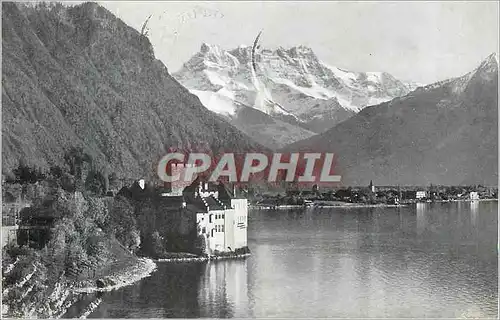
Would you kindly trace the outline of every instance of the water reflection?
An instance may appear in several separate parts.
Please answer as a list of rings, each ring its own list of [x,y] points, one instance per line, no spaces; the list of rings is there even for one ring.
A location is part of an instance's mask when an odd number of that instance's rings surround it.
[[[202,302],[201,308],[204,309],[203,313],[211,317],[225,318],[230,317],[238,317],[247,316],[246,312],[242,313],[242,309],[233,310],[233,306],[247,306],[249,303],[248,295],[247,270],[248,264],[248,260],[239,260],[235,261],[226,261],[210,262],[205,265],[205,271],[201,277],[198,296],[198,300]]]
[[[95,311],[88,318],[145,318],[152,317],[156,318],[181,317],[202,317],[198,294],[200,278],[204,272],[204,268],[203,264],[172,264],[160,263],[156,272],[138,283],[121,289],[103,294],[103,301]],[[74,318],[77,314],[67,316]]]
[[[477,224],[477,219],[479,207],[479,201],[475,200],[471,201],[470,202],[471,220],[471,221],[474,226],[478,225]]]
[[[424,233],[426,225],[426,219],[425,215],[427,210],[427,203],[422,203],[418,202],[417,204],[416,202],[416,209],[417,229],[417,233],[418,235],[422,235]]]
[[[273,317],[289,318],[300,317],[378,318],[399,317],[445,317],[452,318],[466,316],[495,317],[497,312],[498,285],[496,281],[498,270],[496,246],[497,240],[497,203],[480,203],[418,204],[414,206],[395,208],[339,208],[299,211],[251,211],[249,217],[249,245],[253,255],[245,260],[180,265],[162,264],[153,276],[133,286],[105,295],[104,301],[92,317]]]

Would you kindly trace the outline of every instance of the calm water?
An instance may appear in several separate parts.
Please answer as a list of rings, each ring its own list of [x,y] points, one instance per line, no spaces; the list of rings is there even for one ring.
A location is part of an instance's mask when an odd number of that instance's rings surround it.
[[[191,264],[159,264],[158,269],[152,276],[134,285],[103,295],[103,303],[89,316],[102,318],[147,317],[420,317],[496,317],[498,296],[497,223],[497,202],[464,202],[443,204],[421,204],[398,208],[344,208],[289,211],[251,211],[249,226],[249,245],[253,255],[246,260]]]

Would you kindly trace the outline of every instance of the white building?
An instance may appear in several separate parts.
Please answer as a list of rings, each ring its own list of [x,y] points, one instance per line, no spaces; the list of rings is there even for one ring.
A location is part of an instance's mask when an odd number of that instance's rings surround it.
[[[470,192],[469,196],[470,200],[479,200],[479,196],[478,192]]]
[[[420,199],[427,198],[427,192],[425,191],[416,191],[416,199]]]
[[[247,199],[234,198],[223,185],[216,185],[200,182],[194,191],[194,198],[187,200],[189,204],[195,205],[197,209],[196,214],[196,221],[198,225],[198,233],[205,237],[208,255],[213,255],[215,251],[224,252],[230,252],[247,246],[248,208]]]

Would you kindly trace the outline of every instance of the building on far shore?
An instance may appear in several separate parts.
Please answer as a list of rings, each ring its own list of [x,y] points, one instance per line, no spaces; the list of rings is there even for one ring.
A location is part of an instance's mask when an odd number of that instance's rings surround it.
[[[418,200],[422,199],[427,198],[427,191],[416,191],[416,199]]]
[[[419,200],[427,198],[427,192],[425,191],[420,190],[416,191],[409,190],[405,191],[401,191],[402,199],[403,200]]]
[[[479,200],[480,198],[478,192],[474,191],[473,191],[469,193],[469,196],[470,200]]]
[[[376,191],[376,189],[374,185],[373,184],[372,180],[370,180],[369,188],[370,192],[375,193]]]

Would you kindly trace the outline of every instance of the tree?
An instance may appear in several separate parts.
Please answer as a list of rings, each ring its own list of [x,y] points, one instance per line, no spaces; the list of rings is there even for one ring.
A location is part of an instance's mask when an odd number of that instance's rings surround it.
[[[22,162],[20,162],[19,166],[13,170],[13,173],[16,181],[24,185],[27,184],[31,184],[45,179],[47,177],[43,173],[40,168],[38,169],[32,168]]]
[[[203,255],[207,254],[206,249],[206,240],[204,235],[200,234],[198,236],[197,234],[194,244],[194,253],[199,255]]]
[[[64,191],[69,192],[71,193],[76,191],[76,188],[75,177],[67,173],[63,173],[63,174],[60,181],[61,181],[61,187]]]
[[[109,189],[113,190],[117,190],[119,186],[119,179],[116,173],[117,172],[113,172],[109,175],[108,179],[109,183]]]
[[[92,163],[91,157],[86,153],[85,153],[81,147],[73,147],[65,154],[64,159],[69,168],[69,172],[73,175],[82,180],[82,171],[84,162]]]
[[[368,199],[367,199],[370,204],[375,204],[376,202],[376,197],[374,193],[373,192],[369,192],[368,197]]]
[[[97,195],[103,195],[107,192],[108,180],[106,176],[99,171],[93,169],[89,173],[85,181],[85,190],[89,191]]]
[[[58,180],[62,178],[63,172],[62,168],[61,168],[58,166],[51,166],[49,170],[50,175],[53,179],[57,179]]]
[[[166,251],[165,252],[164,240],[162,236],[160,235],[158,231],[154,231],[151,236],[152,240],[152,249],[154,253],[157,257],[161,257]]]
[[[134,208],[130,202],[125,197],[117,196],[113,202],[113,205],[109,214],[109,220],[106,228],[108,232],[113,234],[119,242],[130,250],[136,250],[140,244],[140,232],[134,214]]]

